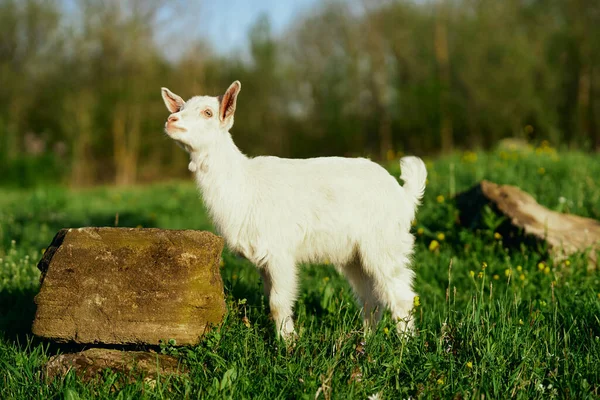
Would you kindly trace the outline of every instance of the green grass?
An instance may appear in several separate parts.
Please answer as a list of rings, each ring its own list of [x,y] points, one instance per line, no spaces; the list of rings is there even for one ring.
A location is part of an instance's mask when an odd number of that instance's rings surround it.
[[[430,174],[428,189],[414,231],[418,232],[414,264],[420,303],[415,309],[418,333],[410,339],[397,337],[388,314],[366,343],[361,332],[361,320],[348,285],[330,266],[305,266],[302,273],[302,291],[295,311],[300,335],[293,351],[277,343],[257,272],[248,262],[225,251],[222,271],[229,312],[221,329],[212,333],[197,347],[165,350],[180,355],[191,371],[189,378],[165,378],[150,386],[141,380],[127,385],[107,371],[102,382],[83,384],[72,375],[47,385],[41,379],[40,366],[60,348],[33,338],[29,334],[34,311],[33,298],[38,289],[37,261],[57,230],[63,227],[113,226],[118,212],[119,226],[212,229],[192,183],[169,183],[122,189],[102,188],[74,191],[56,187],[22,191],[0,190],[0,397],[7,398],[274,398],[351,398],[364,399],[377,393],[383,399],[426,398],[596,398],[600,397],[600,272],[587,270],[584,255],[573,256],[567,264],[554,265],[541,244],[507,247],[494,231],[495,218],[486,218],[487,225],[475,230],[457,225],[457,210],[449,198],[483,178],[521,186],[548,208],[600,219],[600,163],[598,156],[567,152],[556,154],[546,147],[530,153],[499,152],[457,155],[428,163]],[[433,239],[440,247],[430,250]],[[251,321],[248,328],[244,323],[244,315]],[[389,167],[398,173],[395,163]]]

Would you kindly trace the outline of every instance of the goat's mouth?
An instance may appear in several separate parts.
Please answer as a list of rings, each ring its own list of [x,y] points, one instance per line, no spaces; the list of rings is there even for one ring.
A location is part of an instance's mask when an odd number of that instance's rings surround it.
[[[167,123],[165,126],[165,132],[169,135],[177,133],[182,133],[187,132],[187,129],[181,127],[175,126],[171,124]]]

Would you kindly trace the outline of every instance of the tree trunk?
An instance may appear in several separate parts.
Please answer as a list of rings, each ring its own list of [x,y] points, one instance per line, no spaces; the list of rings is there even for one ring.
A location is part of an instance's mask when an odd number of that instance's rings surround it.
[[[440,140],[442,152],[447,153],[451,152],[453,148],[453,124],[450,109],[449,99],[450,85],[449,53],[447,35],[447,17],[446,6],[444,2],[440,1],[437,6],[437,13],[435,22],[434,43],[435,56],[438,68],[438,77],[440,84]]]
[[[379,128],[380,146],[380,156],[382,160],[390,160],[395,157],[395,153],[393,149],[392,136],[391,123],[391,119],[388,114],[384,109],[380,118]]]
[[[71,186],[78,187],[91,183],[91,173],[93,166],[90,162],[89,150],[91,141],[93,96],[86,92],[76,97],[68,97],[65,106],[67,112],[68,118],[65,122],[65,128],[69,131],[72,138],[71,142],[73,146],[71,157],[71,167],[70,182]]]
[[[591,76],[591,68],[584,59],[579,72],[578,85],[577,107],[578,119],[578,136],[585,138],[591,137],[590,132],[590,101],[592,85]]]
[[[599,92],[598,83],[597,68],[592,68],[591,75],[590,73],[591,78],[590,87],[591,87],[590,110],[590,129],[594,139],[595,150],[600,153],[600,130],[599,130],[597,117],[599,113],[597,112],[598,104],[597,100],[595,100],[599,97],[595,94]]]
[[[137,182],[137,168],[139,156],[141,129],[141,107],[140,102],[137,102],[130,107],[131,114],[129,122],[129,126],[127,138],[126,159],[126,179],[129,184]]]
[[[126,117],[123,105],[116,105],[115,108],[113,120],[113,152],[115,167],[115,185],[128,185],[126,173],[126,148],[127,146],[125,134],[126,128]]]
[[[9,161],[15,158],[21,150],[19,138],[21,118],[21,112],[24,108],[23,102],[18,100],[13,100],[10,105],[10,111],[6,128],[5,150],[4,152],[7,160]]]
[[[132,101],[132,105],[125,105],[121,104],[116,106],[113,121],[113,150],[115,166],[115,185],[129,185],[135,183],[137,178],[137,167],[139,156],[141,140],[141,109],[140,102]]]

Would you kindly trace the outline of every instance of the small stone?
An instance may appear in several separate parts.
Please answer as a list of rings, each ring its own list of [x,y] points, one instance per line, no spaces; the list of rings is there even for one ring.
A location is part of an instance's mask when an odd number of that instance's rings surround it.
[[[123,351],[99,348],[95,348],[77,353],[56,355],[50,358],[44,367],[44,374],[47,381],[51,381],[58,377],[62,378],[71,370],[75,371],[78,377],[84,381],[88,381],[101,377],[104,370],[108,368],[114,372],[125,374],[131,383],[141,376],[144,380],[151,383],[159,376],[188,374],[187,368],[181,364],[177,358],[171,356],[141,351]]]

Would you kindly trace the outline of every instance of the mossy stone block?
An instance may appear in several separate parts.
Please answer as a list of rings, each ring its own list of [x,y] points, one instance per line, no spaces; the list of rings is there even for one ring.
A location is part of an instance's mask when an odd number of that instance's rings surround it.
[[[32,331],[35,335],[60,342],[119,344],[155,344],[172,339],[179,345],[195,345],[211,326],[220,324],[225,312],[223,285],[219,270],[220,258],[224,243],[223,239],[209,232],[186,230],[172,230],[132,228],[80,228],[60,230],[37,266],[42,272],[40,293],[35,297],[37,309]]]

